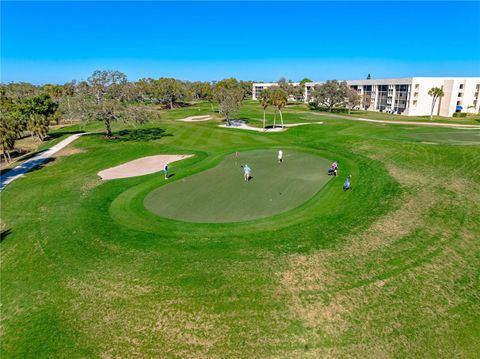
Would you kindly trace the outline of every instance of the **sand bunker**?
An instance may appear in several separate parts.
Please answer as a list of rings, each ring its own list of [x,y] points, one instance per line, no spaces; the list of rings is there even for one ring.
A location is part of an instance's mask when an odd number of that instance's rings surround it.
[[[195,122],[208,121],[214,118],[208,115],[204,115],[202,116],[190,116],[185,118],[179,119],[175,120],[177,121],[188,122]]]
[[[298,123],[286,124],[283,126],[288,127],[292,127],[304,125],[319,124],[323,124],[323,122],[306,122],[302,123]]]
[[[253,127],[246,124],[234,125],[230,126],[224,125],[219,125],[219,127],[226,128],[233,128],[247,130],[259,132],[281,132],[285,131],[290,127],[301,126],[299,125],[323,124],[323,122],[309,122],[307,123],[300,123],[284,124],[284,128],[279,127],[271,128],[267,128],[265,129],[257,127]]]
[[[102,180],[106,180],[141,176],[161,171],[166,163],[170,163],[194,156],[192,155],[156,155],[154,156],[149,156],[137,159],[102,171],[98,173]]]

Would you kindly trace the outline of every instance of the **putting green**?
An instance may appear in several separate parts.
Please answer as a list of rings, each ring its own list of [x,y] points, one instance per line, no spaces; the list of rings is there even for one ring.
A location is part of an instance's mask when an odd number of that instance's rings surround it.
[[[148,194],[144,201],[145,208],[162,217],[190,222],[209,223],[220,223],[245,221],[274,215],[297,207],[315,195],[328,181],[330,177],[326,173],[331,161],[313,154],[299,151],[284,150],[284,163],[277,163],[277,150],[258,150],[240,153],[237,160],[234,153],[225,157],[223,161],[215,167],[156,189]],[[252,170],[252,179],[246,183],[243,178],[243,170],[240,166],[248,163]]]

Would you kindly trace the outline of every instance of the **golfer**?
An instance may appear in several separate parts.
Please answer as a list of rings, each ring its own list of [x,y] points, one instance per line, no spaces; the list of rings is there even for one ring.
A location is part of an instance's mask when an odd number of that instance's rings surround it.
[[[251,168],[247,165],[249,164],[245,164],[243,167],[244,171],[244,179],[247,183],[249,181],[251,172]]]
[[[168,163],[165,163],[163,169],[165,175],[165,179],[168,179]]]
[[[351,175],[349,175],[345,181],[343,186],[343,190],[345,191],[349,189],[352,189],[350,181],[351,177]]]
[[[283,151],[280,149],[278,152],[278,163],[282,163],[283,161]]]

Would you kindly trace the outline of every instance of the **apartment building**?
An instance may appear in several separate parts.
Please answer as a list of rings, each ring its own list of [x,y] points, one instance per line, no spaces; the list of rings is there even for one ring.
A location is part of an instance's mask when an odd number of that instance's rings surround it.
[[[409,78],[401,78],[366,80],[346,80],[347,84],[358,92],[362,99],[362,103],[359,107],[366,110],[394,113],[409,116],[423,116],[430,115],[432,103],[432,98],[428,93],[431,88],[438,87],[443,88],[444,96],[437,100],[433,111],[434,115],[450,117],[456,112],[480,113],[480,77],[411,77]],[[315,86],[322,83],[316,82],[305,83],[304,94],[304,102],[310,102],[311,94]],[[255,84],[258,88],[263,85],[259,83]],[[269,86],[276,85],[272,82]]]
[[[414,77],[410,78],[404,78],[373,80],[361,80],[347,81],[347,84],[354,89],[365,99],[362,104],[364,109],[375,111],[388,112],[410,116],[423,116],[431,114],[432,98],[427,92],[434,87],[443,88],[444,96],[437,99],[433,113],[435,115],[448,117],[452,116],[454,112],[467,112],[476,113],[480,112],[480,103],[479,99],[480,85],[480,77],[474,78],[465,78],[455,77],[447,78],[425,77]]]
[[[253,83],[252,86],[252,99],[256,100],[259,99],[261,92],[265,89],[273,86],[277,86],[279,85],[275,82],[271,83]],[[289,97],[289,101],[304,101],[304,97],[297,97],[290,95]],[[294,86],[298,86],[301,84],[297,82],[298,83],[288,83]]]

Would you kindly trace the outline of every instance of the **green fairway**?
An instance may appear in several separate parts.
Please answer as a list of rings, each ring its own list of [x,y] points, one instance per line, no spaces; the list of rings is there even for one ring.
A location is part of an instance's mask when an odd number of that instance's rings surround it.
[[[311,198],[329,179],[326,172],[331,162],[315,155],[304,152],[289,150],[285,151],[283,163],[279,164],[276,157],[278,153],[274,150],[240,152],[238,157],[234,154],[227,156],[218,166],[169,185],[160,187],[149,194],[144,201],[147,209],[161,216],[184,221],[215,223],[245,221],[274,215],[296,207]],[[252,169],[252,179],[246,183],[243,178],[243,170],[240,165],[248,164]]]
[[[480,145],[480,130],[462,130],[450,131],[446,130],[448,131],[426,132],[419,134],[410,134],[409,136],[412,138],[416,138],[420,139],[424,141],[429,141],[439,143],[462,144],[473,144]]]
[[[377,124],[325,117],[300,106],[285,108],[285,123],[324,121],[324,125],[298,126],[276,134],[218,128],[218,122],[186,123],[174,120],[195,115],[218,115],[216,104],[198,103],[188,107],[159,112],[161,116],[141,125],[113,123],[114,141],[101,135],[102,123],[89,123],[85,130],[93,133],[76,140],[65,154],[8,185],[1,194],[2,205],[0,354],[2,358],[311,358],[335,357],[388,358],[476,358],[480,350],[480,215],[480,146],[475,144],[475,132],[386,124]],[[194,154],[189,158],[171,164],[172,177],[166,181],[160,173],[108,181],[99,180],[97,172],[138,158],[161,154]],[[262,125],[263,110],[257,102],[246,101],[236,116],[254,125]],[[340,162],[340,178],[328,178],[325,172],[333,159]],[[240,166],[245,161],[252,167],[253,180],[245,184]],[[352,174],[353,191],[343,192],[342,183],[347,174]],[[74,125],[55,134],[60,138],[80,128]],[[276,160],[277,149],[284,149],[285,162],[279,165]],[[461,146],[448,140],[454,137],[471,143]],[[267,122],[273,124],[273,108],[268,108]],[[232,155],[241,152],[237,164]]]

